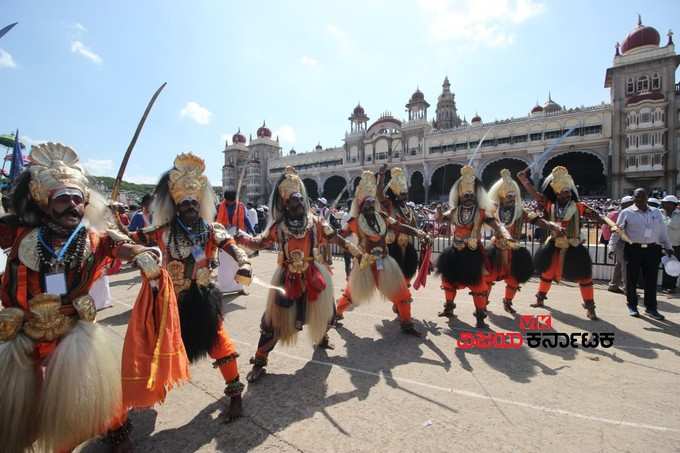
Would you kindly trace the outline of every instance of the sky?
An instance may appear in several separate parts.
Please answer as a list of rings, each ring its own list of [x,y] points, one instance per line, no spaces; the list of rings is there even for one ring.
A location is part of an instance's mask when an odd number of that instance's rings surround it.
[[[418,86],[429,101],[431,119],[444,76],[449,77],[461,117],[479,115],[486,121],[524,116],[537,102],[544,103],[549,91],[556,102],[571,107],[609,102],[609,92],[603,86],[605,72],[612,62],[615,43],[623,40],[636,24],[638,12],[644,24],[656,27],[665,45],[667,30],[680,27],[680,2],[675,0],[646,2],[633,1],[461,0],[263,1],[171,0],[65,1],[0,0],[0,28],[15,21],[20,23],[0,40],[0,133],[11,133],[18,128],[26,142],[58,141],[76,148],[86,169],[93,174],[114,176],[148,99],[163,82],[168,82],[152,111],[131,158],[125,180],[153,184],[178,153],[191,151],[206,159],[207,173],[214,185],[220,185],[224,145],[238,129],[254,136],[263,120],[280,140],[285,155],[292,147],[298,152],[310,151],[319,143],[325,147],[341,146],[351,110],[360,101],[372,121],[386,111],[404,119],[406,102]]]

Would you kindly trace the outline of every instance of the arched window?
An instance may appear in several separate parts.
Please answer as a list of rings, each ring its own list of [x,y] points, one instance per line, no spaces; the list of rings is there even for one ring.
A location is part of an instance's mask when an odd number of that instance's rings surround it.
[[[637,81],[637,91],[640,92],[648,91],[649,89],[649,78],[646,76],[641,76]]]
[[[629,95],[634,93],[634,83],[632,78],[629,78],[627,81],[626,90],[626,94]]]
[[[654,73],[654,74],[652,77],[652,89],[657,90],[661,88],[661,81],[660,77],[658,73]]]

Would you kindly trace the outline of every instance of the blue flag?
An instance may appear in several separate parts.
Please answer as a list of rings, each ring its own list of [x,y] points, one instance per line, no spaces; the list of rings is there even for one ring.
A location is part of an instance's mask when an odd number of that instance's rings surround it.
[[[14,145],[10,169],[8,177],[12,181],[22,172],[24,165],[20,141],[19,143],[18,128],[15,135]]]

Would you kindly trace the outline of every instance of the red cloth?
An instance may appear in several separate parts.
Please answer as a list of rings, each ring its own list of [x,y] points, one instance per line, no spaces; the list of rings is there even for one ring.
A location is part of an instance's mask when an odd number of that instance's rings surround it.
[[[307,293],[307,299],[309,302],[313,302],[317,300],[319,295],[326,287],[326,283],[321,273],[316,266],[312,264],[308,268],[303,274],[288,272],[285,279],[284,286],[287,297],[292,300],[300,298],[303,293],[303,280]]]
[[[417,290],[421,287],[425,287],[430,268],[432,252],[432,247],[428,246],[423,253],[421,266],[419,270],[415,281],[413,285],[414,289]]]

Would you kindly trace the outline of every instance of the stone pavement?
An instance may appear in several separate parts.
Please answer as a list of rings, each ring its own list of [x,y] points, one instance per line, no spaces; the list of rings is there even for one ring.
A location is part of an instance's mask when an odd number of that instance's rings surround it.
[[[601,321],[591,322],[584,315],[577,286],[566,284],[552,286],[547,309],[529,308],[538,283],[532,279],[517,296],[515,306],[520,314],[550,314],[556,332],[615,332],[613,348],[577,349],[522,348],[511,350],[462,350],[455,343],[461,331],[475,331],[472,298],[461,290],[457,302],[457,318],[450,323],[437,316],[443,297],[438,280],[430,277],[427,287],[415,293],[413,312],[418,328],[427,333],[423,340],[401,334],[390,304],[380,299],[347,313],[342,327],[329,333],[336,350],[314,351],[304,331],[295,347],[279,347],[271,354],[268,374],[255,384],[247,386],[244,395],[245,416],[231,424],[221,422],[223,380],[207,360],[192,366],[192,382],[172,390],[163,406],[133,414],[135,451],[165,452],[221,451],[228,452],[418,452],[441,451],[511,452],[557,451],[562,452],[680,452],[680,300],[660,296],[659,308],[668,318],[663,322],[628,317],[623,296],[610,294],[603,285],[596,285],[596,304]],[[239,368],[243,378],[249,369],[248,359],[255,351],[267,289],[252,285],[250,295],[227,300],[225,324],[241,353]],[[100,313],[99,321],[112,329],[122,345],[127,319],[139,286],[136,272],[127,271],[111,279],[115,306]],[[501,310],[502,284],[492,290],[489,321],[493,332],[519,331],[518,321]],[[253,262],[254,273],[267,282],[275,269],[275,255],[264,251]],[[343,261],[336,261],[334,281],[337,296],[344,285]],[[107,451],[97,442],[81,447],[86,452]]]

